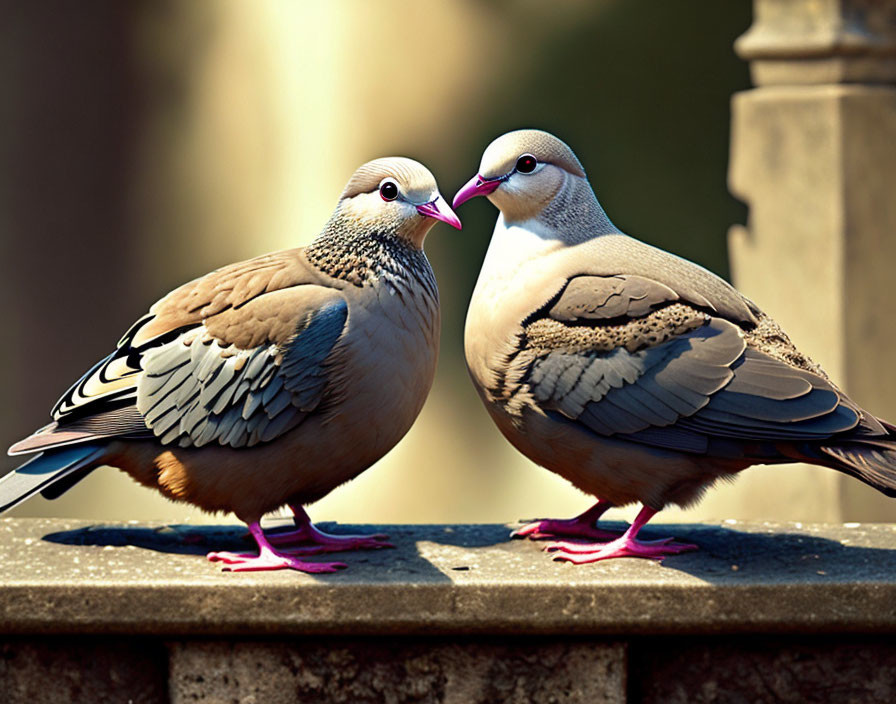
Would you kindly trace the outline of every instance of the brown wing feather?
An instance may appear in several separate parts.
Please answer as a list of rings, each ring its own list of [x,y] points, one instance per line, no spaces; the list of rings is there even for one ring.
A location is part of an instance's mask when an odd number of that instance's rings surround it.
[[[308,263],[301,247],[269,254],[226,266],[185,284],[174,290],[154,304],[150,310],[152,318],[135,336],[133,344],[138,346],[153,338],[183,327],[196,325],[207,319],[229,310],[237,309],[263,294],[303,284],[319,284],[326,283],[319,271]]]
[[[161,299],[123,336],[114,352],[94,366],[60,398],[53,410],[54,422],[14,445],[9,452],[22,453],[114,435],[146,434],[147,429],[135,407],[138,384],[143,375],[141,360],[146,352],[172,341],[204,323],[206,334],[221,342],[222,346],[249,349],[264,344],[283,344],[294,334],[298,314],[293,306],[282,306],[281,293],[308,284],[309,303],[325,297],[320,284],[331,284],[305,257],[302,248],[265,255],[224,267],[179,287]]]
[[[625,317],[640,317],[646,315],[659,306],[678,301],[679,297],[672,289],[664,285],[640,276],[621,275],[608,277],[590,276],[576,276],[571,279],[549,311],[549,317],[562,322],[578,320],[604,320]]]

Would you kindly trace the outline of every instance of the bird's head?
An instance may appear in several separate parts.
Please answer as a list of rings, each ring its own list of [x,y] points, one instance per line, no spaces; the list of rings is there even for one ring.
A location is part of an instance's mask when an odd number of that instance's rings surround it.
[[[346,186],[341,196],[337,212],[359,228],[393,233],[417,248],[422,248],[424,238],[437,219],[457,228],[461,229],[461,222],[439,192],[435,178],[429,170],[417,161],[402,157],[388,157],[370,161],[357,169]]]
[[[476,196],[486,196],[503,214],[506,221],[520,221],[539,216],[571,179],[587,183],[584,169],[570,147],[552,134],[540,130],[526,129],[507,133],[493,141],[483,153],[478,173],[458,191],[453,200],[453,208]]]

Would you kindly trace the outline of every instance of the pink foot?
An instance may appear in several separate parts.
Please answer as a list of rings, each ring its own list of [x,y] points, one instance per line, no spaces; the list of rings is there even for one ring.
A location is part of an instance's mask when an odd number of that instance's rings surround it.
[[[388,548],[394,548],[385,534],[355,535],[336,535],[326,533],[309,524],[294,530],[269,532],[267,536],[271,544],[296,546],[296,551],[305,554],[315,554],[355,550],[368,550]]]
[[[272,531],[267,536],[270,543],[276,545],[287,545],[296,546],[295,553],[305,555],[357,550],[372,550],[396,547],[388,541],[388,536],[384,534],[354,535],[339,535],[329,534],[315,527],[302,507],[298,506],[290,506],[295,515],[296,529],[284,531]]]
[[[207,560],[224,563],[223,571],[243,572],[256,571],[270,571],[284,569],[293,569],[307,573],[330,573],[347,568],[346,564],[337,562],[327,563],[318,563],[304,562],[287,554],[271,551],[263,551],[258,555],[224,552],[212,552],[207,555]]]
[[[672,538],[649,541],[639,541],[631,537],[624,535],[608,543],[599,543],[593,544],[564,541],[555,542],[546,546],[545,550],[553,553],[553,559],[559,561],[567,561],[576,564],[584,564],[617,557],[636,557],[653,559],[661,561],[668,555],[674,555],[699,549],[696,545],[674,542]]]
[[[224,563],[223,570],[237,572],[260,571],[268,571],[284,569],[292,569],[308,573],[331,573],[347,567],[344,563],[320,563],[304,562],[292,555],[275,550],[265,538],[259,523],[255,522],[249,525],[250,532],[255,539],[259,547],[259,554],[255,555],[243,553],[221,552],[211,552],[207,556],[208,561]]]
[[[640,530],[657,511],[645,505],[627,531],[620,537],[607,543],[588,543],[568,541],[559,541],[547,545],[545,550],[552,552],[554,560],[571,562],[575,564],[584,564],[617,557],[635,557],[662,560],[668,555],[676,555],[684,552],[698,549],[696,545],[674,542],[672,538],[639,542],[636,537]]]
[[[563,537],[580,537],[595,540],[612,540],[619,537],[619,533],[599,529],[595,525],[597,521],[612,505],[608,502],[599,500],[595,505],[577,517],[570,519],[542,519],[527,524],[511,533],[511,538],[520,537],[526,537],[536,540]]]
[[[525,537],[535,540],[541,540],[562,537],[578,537],[591,538],[597,540],[610,540],[619,537],[619,533],[599,529],[592,525],[581,522],[577,517],[572,519],[542,519],[525,525],[511,533],[512,538]]]

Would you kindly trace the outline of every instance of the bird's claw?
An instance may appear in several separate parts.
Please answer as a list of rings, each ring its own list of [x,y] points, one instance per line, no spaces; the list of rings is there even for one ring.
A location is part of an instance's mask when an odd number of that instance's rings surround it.
[[[696,545],[676,542],[671,538],[647,541],[640,541],[624,536],[608,543],[587,543],[567,541],[557,541],[545,546],[545,551],[551,552],[553,560],[582,564],[620,557],[636,557],[661,561],[667,556],[699,549]]]
[[[347,568],[347,564],[338,562],[322,563],[304,562],[291,555],[278,552],[264,551],[258,555],[243,553],[221,552],[211,552],[206,556],[209,561],[223,563],[223,571],[241,572],[258,571],[270,571],[284,569],[292,569],[311,574],[330,573]]]
[[[389,540],[388,536],[380,533],[367,535],[340,535],[326,533],[309,524],[296,529],[283,532],[272,531],[265,535],[271,544],[282,546],[290,546],[290,551],[299,554],[316,554],[358,550],[369,550],[390,549],[395,547]]]
[[[391,549],[395,548],[394,544],[383,542],[378,542],[375,544],[358,544],[360,543],[349,544],[343,543],[335,545],[319,544],[310,544],[300,545],[289,544],[280,547],[284,554],[300,556],[310,556],[323,554],[356,550],[368,550]]]
[[[555,539],[561,537],[581,537],[596,540],[611,540],[619,537],[619,533],[603,530],[595,527],[592,522],[577,518],[571,519],[542,519],[531,522],[515,530],[510,534],[510,538],[528,538],[534,540]]]

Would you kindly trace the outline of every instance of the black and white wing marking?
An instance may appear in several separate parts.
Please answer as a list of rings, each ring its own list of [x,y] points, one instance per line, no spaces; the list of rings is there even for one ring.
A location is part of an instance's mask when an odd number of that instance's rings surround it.
[[[145,351],[159,344],[163,344],[177,338],[185,330],[176,330],[138,346],[132,343],[142,328],[155,317],[151,314],[147,314],[135,323],[120,339],[114,352],[98,362],[65,392],[52,409],[51,416],[56,421],[64,421],[130,405],[136,401],[136,383],[142,370],[140,360]]]

